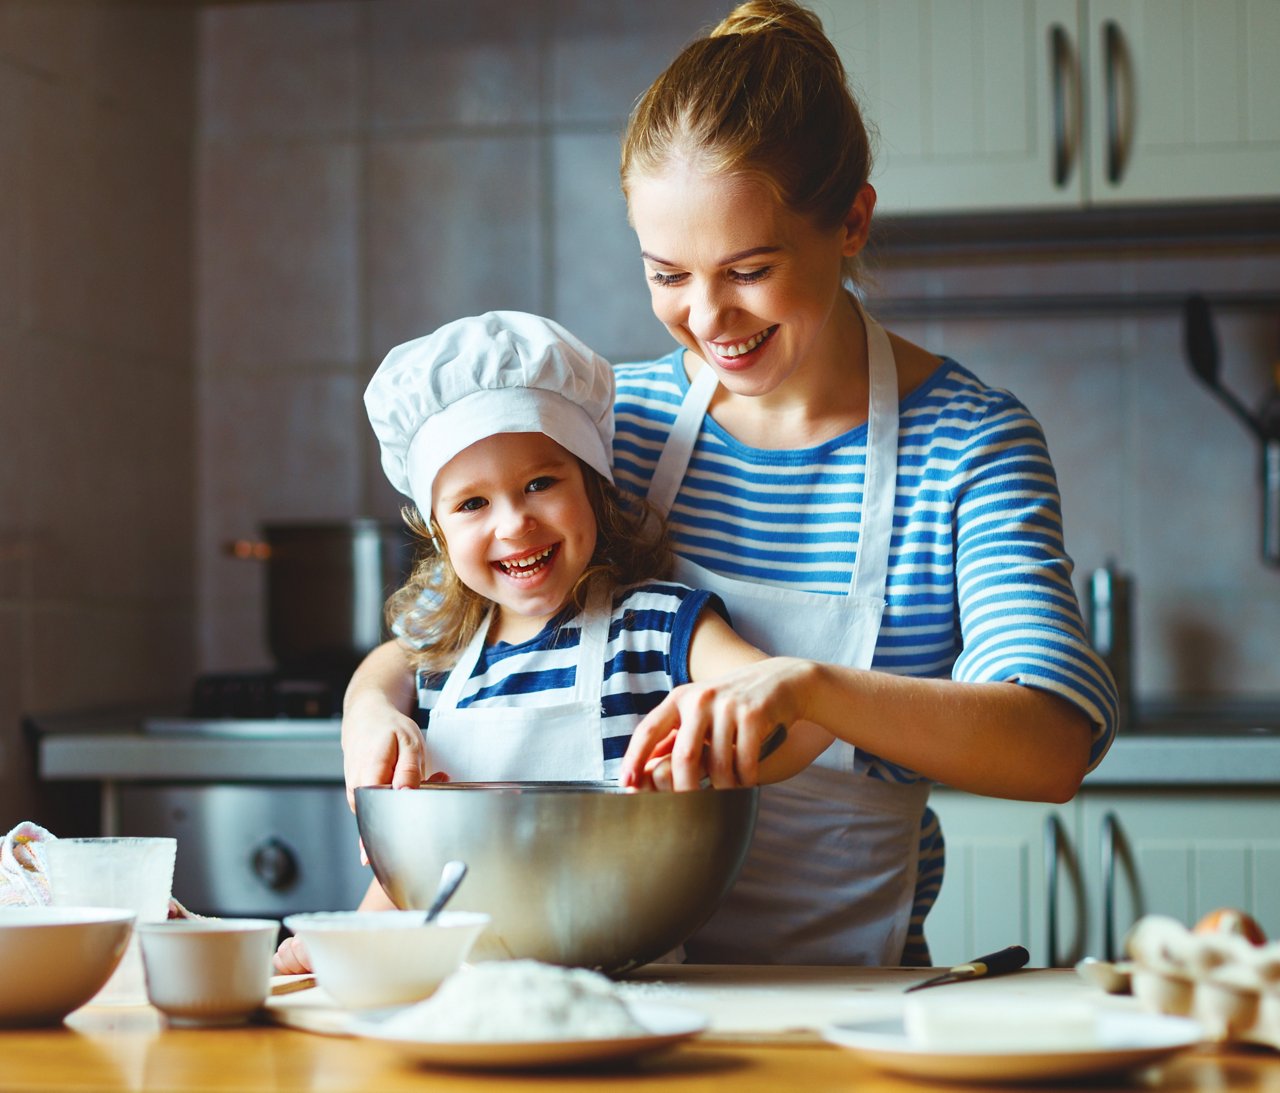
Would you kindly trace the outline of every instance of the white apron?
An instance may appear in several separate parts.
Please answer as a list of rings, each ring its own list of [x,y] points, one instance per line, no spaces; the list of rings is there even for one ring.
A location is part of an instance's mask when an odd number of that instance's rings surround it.
[[[921,817],[928,798],[928,783],[893,783],[854,774],[854,747],[837,739],[807,769],[786,782],[762,788],[755,838],[741,875],[720,910],[685,946],[690,962],[893,965],[900,963],[914,897]],[[864,668],[871,665],[883,612],[896,486],[898,407],[896,367],[887,334],[859,307],[867,333],[870,386],[866,478],[860,536],[848,596],[825,595],[763,585],[722,576],[678,556],[674,576],[683,583],[714,592],[726,602],[736,632],[766,652]],[[670,511],[718,381],[709,365],[694,378],[656,468],[648,497],[663,513]]]
[[[609,627],[608,596],[593,596],[581,618],[582,631],[575,673],[575,688],[572,700],[557,705],[536,707],[458,708],[458,702],[480,656],[489,627],[486,619],[445,681],[438,703],[430,712],[425,739],[427,772],[444,771],[452,781],[600,781],[604,775],[601,704],[605,652]]]

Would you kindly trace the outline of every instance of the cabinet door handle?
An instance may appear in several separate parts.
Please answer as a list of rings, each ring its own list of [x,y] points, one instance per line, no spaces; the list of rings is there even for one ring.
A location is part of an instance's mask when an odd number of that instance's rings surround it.
[[[1061,823],[1055,814],[1046,817],[1044,826],[1046,869],[1046,918],[1047,926],[1046,967],[1058,967],[1057,941],[1058,937],[1058,918],[1057,913],[1059,877],[1064,836]]]
[[[1104,959],[1111,961],[1116,960],[1115,918],[1118,827],[1118,819],[1114,812],[1107,812],[1101,822],[1101,860],[1103,879],[1103,945]]]
[[[1073,91],[1077,71],[1068,33],[1061,24],[1052,24],[1049,41],[1053,113],[1053,184],[1060,188],[1066,185],[1071,174],[1073,154],[1077,141],[1069,120],[1070,106],[1078,100]]]
[[[1119,185],[1127,168],[1134,124],[1133,109],[1134,98],[1131,57],[1120,26],[1113,20],[1107,20],[1103,25],[1104,86],[1106,110],[1106,177],[1110,184]],[[1124,86],[1125,110],[1121,109],[1121,85],[1123,79]]]

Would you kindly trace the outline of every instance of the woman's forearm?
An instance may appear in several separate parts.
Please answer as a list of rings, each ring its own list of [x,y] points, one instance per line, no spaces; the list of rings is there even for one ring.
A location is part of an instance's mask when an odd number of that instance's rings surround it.
[[[803,698],[803,715],[849,743],[954,788],[990,796],[1058,802],[1073,797],[1087,769],[1092,728],[1086,715],[1066,700],[1048,692],[1010,682],[974,683],[914,678],[827,664],[807,663],[795,682]]]

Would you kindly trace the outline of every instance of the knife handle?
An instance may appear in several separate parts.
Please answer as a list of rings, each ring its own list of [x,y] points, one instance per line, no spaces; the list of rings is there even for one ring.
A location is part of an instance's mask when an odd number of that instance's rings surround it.
[[[957,969],[952,969],[953,973],[966,974],[976,977],[998,975],[1015,971],[1025,966],[1029,960],[1029,951],[1021,945],[1013,945],[987,955],[981,956]]]

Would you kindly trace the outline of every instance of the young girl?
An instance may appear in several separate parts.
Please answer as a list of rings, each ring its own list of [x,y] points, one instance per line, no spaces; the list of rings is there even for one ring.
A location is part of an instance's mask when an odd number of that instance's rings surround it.
[[[419,720],[406,728],[425,777],[458,781],[599,780],[615,777],[635,726],[675,687],[764,659],[730,629],[716,596],[668,581],[672,561],[662,525],[640,501],[624,498],[613,484],[609,456],[613,432],[613,367],[554,322],[513,311],[462,319],[391,351],[373,378],[364,397],[390,482],[414,501],[404,516],[423,540],[424,552],[407,585],[389,599],[387,610],[414,667]],[[819,753],[832,739],[816,726],[796,725],[770,758],[742,754],[722,777],[735,783],[786,777]],[[305,949],[292,937],[277,952],[276,968],[288,974],[308,970]],[[366,910],[393,906],[375,881],[360,906]]]

